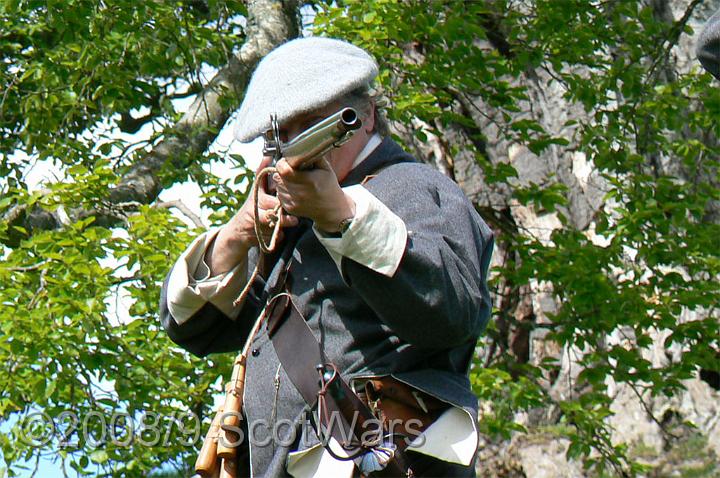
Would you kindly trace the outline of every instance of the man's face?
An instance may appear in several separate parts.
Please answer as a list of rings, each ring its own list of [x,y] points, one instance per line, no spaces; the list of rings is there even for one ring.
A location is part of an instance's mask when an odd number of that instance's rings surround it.
[[[362,117],[363,125],[350,140],[338,148],[331,149],[325,156],[335,173],[341,183],[351,170],[355,159],[366,144],[372,134],[373,126],[374,128],[372,110],[368,118]],[[280,126],[280,135],[283,142],[290,141],[308,128],[325,118],[337,112],[345,106],[337,102],[322,108],[296,117]]]

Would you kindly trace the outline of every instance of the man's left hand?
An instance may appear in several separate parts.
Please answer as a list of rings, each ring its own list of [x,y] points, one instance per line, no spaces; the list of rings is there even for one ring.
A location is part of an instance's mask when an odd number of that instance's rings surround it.
[[[295,170],[283,159],[276,164],[277,172],[273,178],[277,184],[277,196],[284,210],[291,215],[310,218],[321,231],[333,233],[340,231],[340,225],[343,220],[353,217],[355,213],[355,203],[342,189],[332,168],[325,158],[315,163],[314,169],[306,170]]]

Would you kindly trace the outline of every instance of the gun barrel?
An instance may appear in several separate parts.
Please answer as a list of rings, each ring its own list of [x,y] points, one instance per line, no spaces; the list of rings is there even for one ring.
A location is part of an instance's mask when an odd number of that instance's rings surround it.
[[[307,169],[318,159],[333,147],[337,147],[347,142],[363,124],[354,108],[346,107],[309,128],[287,143],[277,143],[277,139],[267,141],[263,152],[267,155],[275,153],[278,147],[282,155],[294,169]]]

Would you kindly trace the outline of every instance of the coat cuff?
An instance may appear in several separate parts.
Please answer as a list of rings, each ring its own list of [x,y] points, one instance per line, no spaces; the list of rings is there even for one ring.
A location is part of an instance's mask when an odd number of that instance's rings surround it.
[[[397,269],[404,253],[407,241],[407,231],[404,221],[390,210],[387,206],[361,185],[353,185],[342,190],[354,200],[356,207],[356,212],[349,228],[340,238],[330,237],[313,226],[313,231],[319,240],[325,247],[340,270],[342,258],[347,257],[385,276],[392,277]]]
[[[240,306],[233,307],[233,303],[247,282],[246,259],[230,271],[210,278],[210,269],[204,261],[205,254],[217,235],[220,229],[214,229],[197,237],[193,242],[182,254],[176,262],[173,268],[169,279],[167,291],[167,304],[170,313],[178,325],[182,325],[204,306],[209,301],[231,319],[235,319],[240,311]]]

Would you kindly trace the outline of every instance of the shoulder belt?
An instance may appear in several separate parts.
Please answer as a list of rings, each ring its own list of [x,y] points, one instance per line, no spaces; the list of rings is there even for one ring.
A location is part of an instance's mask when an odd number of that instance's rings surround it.
[[[373,435],[373,427],[380,427],[380,436],[382,440],[382,430],[381,425],[367,405],[361,401],[348,384],[339,374],[334,365],[326,358],[318,341],[288,294],[280,294],[273,299],[269,305],[267,326],[269,335],[278,357],[286,373],[309,407],[318,411],[316,430],[323,440],[322,415],[336,417],[329,422],[339,426],[333,426],[327,431],[345,450],[356,450],[353,459],[371,452],[372,445],[363,441],[368,434]],[[413,477],[413,472],[408,466],[404,451],[404,440],[399,440],[391,458],[384,469],[372,473],[372,477]],[[328,445],[324,439],[323,445],[328,449]]]

